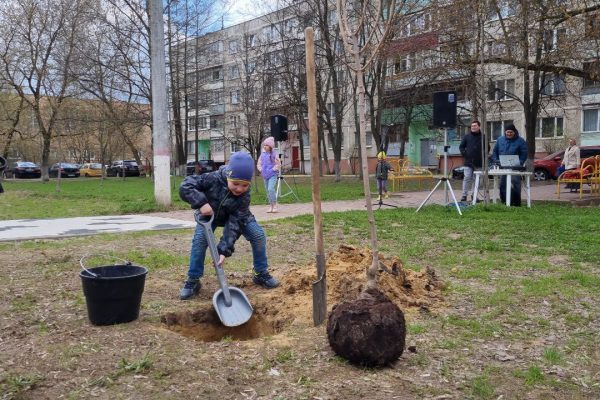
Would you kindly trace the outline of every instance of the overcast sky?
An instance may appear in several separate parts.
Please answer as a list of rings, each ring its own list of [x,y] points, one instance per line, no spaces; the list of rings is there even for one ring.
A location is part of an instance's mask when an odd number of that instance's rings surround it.
[[[224,7],[224,11],[228,11],[224,22],[226,27],[234,25],[260,16],[266,14],[269,7],[272,9],[276,8],[277,0],[224,0],[228,3]],[[270,6],[266,5],[270,3]]]

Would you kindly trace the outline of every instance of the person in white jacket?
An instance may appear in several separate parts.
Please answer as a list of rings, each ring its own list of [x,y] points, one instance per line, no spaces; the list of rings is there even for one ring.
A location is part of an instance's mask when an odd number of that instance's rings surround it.
[[[561,167],[559,171],[559,176],[564,171],[578,168],[580,164],[580,150],[575,139],[571,138],[569,141],[569,145],[565,151],[561,164]],[[571,191],[579,189],[579,183],[568,183],[565,187],[571,190]]]
[[[562,161],[561,165],[563,165],[565,170],[575,169],[575,168],[579,167],[580,163],[580,150],[577,144],[575,139],[571,138],[569,141],[569,145],[565,151]]]

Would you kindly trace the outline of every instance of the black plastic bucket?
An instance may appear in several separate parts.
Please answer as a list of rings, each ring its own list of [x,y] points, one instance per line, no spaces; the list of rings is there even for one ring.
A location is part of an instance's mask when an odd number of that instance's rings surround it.
[[[127,264],[95,267],[91,268],[84,268],[80,273],[90,322],[94,325],[109,325],[129,322],[138,318],[145,280],[148,270],[144,267]]]

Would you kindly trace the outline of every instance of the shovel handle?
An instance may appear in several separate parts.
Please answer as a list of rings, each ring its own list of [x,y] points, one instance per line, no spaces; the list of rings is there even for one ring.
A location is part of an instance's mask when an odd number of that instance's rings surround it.
[[[205,235],[216,273],[221,288],[223,292],[225,305],[229,308],[232,304],[232,300],[229,288],[222,265],[218,262],[220,257],[212,228],[212,223],[214,219],[214,214],[211,214],[209,218],[203,215],[196,209],[194,216],[197,223],[203,227]]]

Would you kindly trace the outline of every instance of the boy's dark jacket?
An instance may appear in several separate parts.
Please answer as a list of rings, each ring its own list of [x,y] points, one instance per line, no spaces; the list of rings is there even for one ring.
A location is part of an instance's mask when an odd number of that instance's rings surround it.
[[[392,170],[391,166],[387,161],[383,160],[378,160],[378,162],[376,166],[376,178],[382,180],[387,180],[388,178],[388,173],[391,169]]]
[[[233,195],[227,187],[226,166],[222,166],[219,170],[204,174],[187,176],[182,183],[179,190],[181,199],[190,204],[192,209],[198,209],[208,203],[212,207],[214,214],[214,225],[224,227],[223,234],[217,246],[220,254],[229,257],[234,251],[234,244],[241,235],[243,227],[249,222],[256,220],[250,210],[250,191],[238,196]]]

